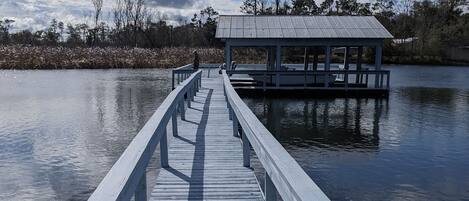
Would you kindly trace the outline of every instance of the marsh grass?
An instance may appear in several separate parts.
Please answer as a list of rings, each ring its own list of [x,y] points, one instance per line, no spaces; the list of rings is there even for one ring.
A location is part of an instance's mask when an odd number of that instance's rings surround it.
[[[197,50],[202,63],[223,63],[223,50],[215,48],[184,48],[180,47],[176,48],[145,49],[141,48],[118,48],[114,47],[96,48],[91,48],[43,47],[16,46],[0,46],[0,69],[95,69],[118,68],[171,68],[181,66],[192,62],[193,58],[192,51]]]

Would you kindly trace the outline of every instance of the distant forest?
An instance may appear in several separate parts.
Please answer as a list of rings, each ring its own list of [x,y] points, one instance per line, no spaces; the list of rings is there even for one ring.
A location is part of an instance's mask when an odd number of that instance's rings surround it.
[[[462,11],[469,6],[469,0],[439,0],[435,1],[425,0],[420,1],[408,0],[374,0],[369,3],[362,3],[355,0],[326,0],[319,4],[312,0],[244,0],[240,6],[242,13],[260,15],[373,15],[394,35],[395,39],[386,41],[384,51],[385,61],[395,63],[446,63],[448,55],[448,49],[456,47],[466,51],[469,45],[469,13]],[[219,13],[210,6],[193,15],[190,20],[181,20],[177,26],[170,25],[167,20],[149,7],[144,0],[115,0],[113,7],[113,23],[109,24],[101,20],[103,0],[90,0],[90,5],[94,6],[95,10],[92,24],[68,24],[54,19],[45,30],[32,31],[24,30],[12,32],[14,21],[7,19],[0,20],[0,44],[4,46],[53,47],[84,48],[88,47],[149,48],[169,48],[180,47],[203,48],[217,48],[222,47],[221,41],[215,39],[215,34]]]

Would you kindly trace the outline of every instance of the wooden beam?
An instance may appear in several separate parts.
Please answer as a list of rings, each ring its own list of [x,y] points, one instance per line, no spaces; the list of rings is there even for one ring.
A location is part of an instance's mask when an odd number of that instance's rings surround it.
[[[318,65],[318,49],[316,46],[314,49],[313,65],[313,71],[317,71]]]
[[[277,71],[281,69],[281,46],[277,46],[276,49],[276,68],[275,68]],[[279,87],[280,85],[280,76],[278,73],[276,76],[276,87]]]
[[[304,69],[306,72],[309,68],[309,49],[310,48],[306,47],[304,49]]]
[[[375,69],[376,71],[381,70],[381,66],[382,60],[381,62],[382,56],[382,47],[379,45],[375,47]],[[381,77],[380,74],[375,74],[375,88],[377,88],[379,87],[380,79],[382,79],[382,75]]]
[[[345,70],[349,70],[350,58],[350,48],[348,45],[346,48],[345,46],[344,59],[344,68]]]
[[[232,50],[231,46],[227,43],[226,42],[225,49],[225,60],[226,68],[231,70],[231,63],[232,59],[231,57],[232,55],[231,50]]]
[[[331,46],[326,46],[325,51],[325,69],[326,71],[330,70],[331,58]]]

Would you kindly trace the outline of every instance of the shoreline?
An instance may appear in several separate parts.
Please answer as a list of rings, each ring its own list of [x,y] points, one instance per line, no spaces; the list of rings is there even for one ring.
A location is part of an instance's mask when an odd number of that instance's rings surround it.
[[[224,49],[212,47],[193,48],[179,47],[150,49],[144,48],[97,47],[90,48],[86,47],[69,47],[25,46],[16,45],[12,46],[0,46],[0,70],[57,70],[98,69],[165,69],[179,67],[193,62],[193,52],[197,50],[201,63],[223,63],[224,57]],[[389,56],[383,56],[383,65],[410,65],[442,66],[455,66],[468,67],[469,63],[460,62],[433,62],[421,59],[417,62],[396,62],[390,63]],[[241,63],[257,63],[265,60],[264,56],[262,51],[248,50],[234,53],[234,56],[242,59],[236,59]],[[337,56],[332,59],[336,63],[341,63],[341,58]],[[296,63],[301,62],[299,58],[293,61],[287,61],[287,63]],[[363,63],[373,63],[368,60]]]

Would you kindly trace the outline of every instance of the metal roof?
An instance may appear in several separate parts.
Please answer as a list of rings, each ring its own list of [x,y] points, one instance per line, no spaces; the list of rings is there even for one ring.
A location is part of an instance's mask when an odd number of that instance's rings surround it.
[[[231,38],[295,38],[301,39],[312,38],[352,38],[375,39],[394,38],[379,21],[374,16],[263,16],[241,15],[224,16],[220,16],[216,33],[216,38],[228,39]]]

